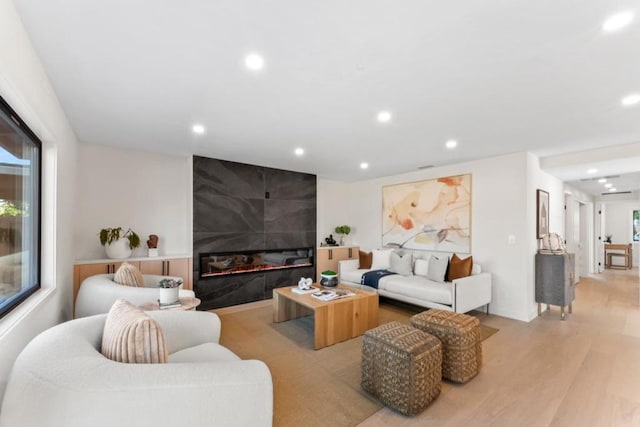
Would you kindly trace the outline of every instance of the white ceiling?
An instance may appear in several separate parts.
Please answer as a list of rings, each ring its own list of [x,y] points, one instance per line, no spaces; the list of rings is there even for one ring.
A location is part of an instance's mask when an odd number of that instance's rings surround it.
[[[640,1],[582,0],[470,0],[433,2],[413,0],[398,2],[376,0],[326,1],[189,0],[177,1],[127,0],[101,1],[71,0],[15,0],[16,5],[73,128],[82,142],[111,145],[178,154],[193,154],[312,173],[337,180],[358,180],[410,171],[424,165],[440,165],[528,150],[544,157],[577,151],[640,142],[640,107],[622,108],[619,100],[628,93],[640,91]],[[613,34],[604,34],[600,28],[605,17],[621,10],[634,10],[637,16],[632,26]],[[266,68],[258,73],[243,68],[243,57],[251,51],[265,56]],[[385,125],[375,122],[375,114],[384,108],[392,112],[393,120]],[[197,121],[207,128],[206,135],[194,136],[189,129]],[[457,149],[450,151],[443,147],[450,137],[460,141]],[[293,155],[294,147],[303,147],[307,152],[300,158]],[[359,170],[361,161],[371,164],[367,171]]]

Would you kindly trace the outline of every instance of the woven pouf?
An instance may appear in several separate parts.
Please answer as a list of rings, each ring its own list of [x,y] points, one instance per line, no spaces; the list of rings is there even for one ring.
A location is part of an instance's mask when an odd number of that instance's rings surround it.
[[[414,415],[422,411],[440,394],[441,384],[441,366],[442,356],[441,345],[438,339],[413,327],[396,322],[391,322],[366,332],[363,339],[361,372],[362,376],[362,388],[377,397],[381,402],[405,415]]]
[[[442,372],[443,378],[460,383],[466,383],[479,373],[482,363],[482,350],[479,320],[473,316],[441,310],[433,309],[414,315],[411,319],[411,325],[435,336],[442,342],[443,352],[443,361]]]

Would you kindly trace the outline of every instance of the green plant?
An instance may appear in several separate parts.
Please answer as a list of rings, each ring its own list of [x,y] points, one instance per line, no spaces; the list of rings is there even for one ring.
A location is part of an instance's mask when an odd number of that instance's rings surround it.
[[[111,244],[121,238],[127,238],[129,242],[129,248],[133,250],[141,245],[140,237],[132,230],[130,229],[123,233],[122,227],[117,227],[115,228],[109,228],[101,229],[99,236],[101,245]]]
[[[176,279],[166,278],[159,281],[159,287],[162,288],[174,288],[178,287],[183,284],[183,280],[181,279]]]
[[[321,275],[330,276],[336,276],[337,274],[337,273],[331,270],[326,270],[321,273]]]
[[[351,230],[350,226],[346,225],[340,225],[342,226],[338,226],[335,228],[335,232],[339,234],[343,234],[348,235],[351,231]]]

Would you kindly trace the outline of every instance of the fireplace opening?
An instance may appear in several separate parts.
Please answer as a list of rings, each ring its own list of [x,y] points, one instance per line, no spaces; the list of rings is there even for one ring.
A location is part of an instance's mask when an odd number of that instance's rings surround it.
[[[287,249],[255,251],[244,251],[226,252],[208,253],[200,255],[200,277],[203,278],[262,271],[307,267],[314,265],[314,248],[296,248],[294,249]]]

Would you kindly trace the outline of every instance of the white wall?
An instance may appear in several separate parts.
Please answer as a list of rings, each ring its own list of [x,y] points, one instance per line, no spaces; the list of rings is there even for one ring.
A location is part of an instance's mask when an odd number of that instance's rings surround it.
[[[146,256],[148,235],[155,234],[159,236],[159,255],[191,255],[192,248],[192,157],[176,156],[88,144],[80,144],[78,154],[78,197],[76,211],[80,213],[77,218],[74,235],[74,255],[77,260],[104,258],[105,252],[98,239],[99,229],[120,226],[125,229],[130,228],[140,235],[143,244],[131,256]]]
[[[382,186],[459,174],[472,173],[472,253],[474,260],[481,264],[484,270],[492,273],[494,286],[491,312],[503,316],[527,321],[531,296],[527,294],[527,270],[530,247],[527,241],[532,235],[528,230],[536,224],[528,224],[526,209],[528,195],[526,189],[527,153],[511,155],[435,168],[372,180],[353,183],[343,183],[339,192],[349,194],[344,206],[348,209],[351,224],[357,232],[353,241],[367,251],[381,246],[382,220],[381,216],[382,204]],[[511,234],[516,240],[511,246],[507,240]],[[324,193],[320,198],[325,199],[332,198]]]
[[[3,396],[10,370],[17,355],[34,336],[43,330],[71,317],[72,281],[72,244],[75,198],[75,173],[77,141],[17,14],[11,0],[0,0],[0,82],[0,94],[7,101],[43,142],[43,181],[42,196],[43,200],[42,261],[42,289],[32,296],[18,308],[0,320],[0,401]]]
[[[632,210],[640,210],[640,201],[621,201],[619,202],[608,202],[604,204],[605,208],[605,228],[603,235],[612,234],[612,244],[624,244],[633,243],[633,266],[639,266],[640,247],[637,242],[633,242],[632,237]],[[613,257],[612,263],[618,265],[623,264],[622,259],[618,257]]]
[[[527,226],[527,243],[526,258],[527,262],[525,274],[526,290],[524,296],[527,309],[527,321],[537,317],[537,305],[535,301],[535,255],[540,244],[536,234],[537,190],[540,189],[549,192],[549,231],[564,236],[564,194],[563,183],[558,179],[541,170],[539,159],[530,153],[527,156],[527,179],[526,188],[527,196],[526,201],[527,205],[526,210],[527,223],[531,225]]]

